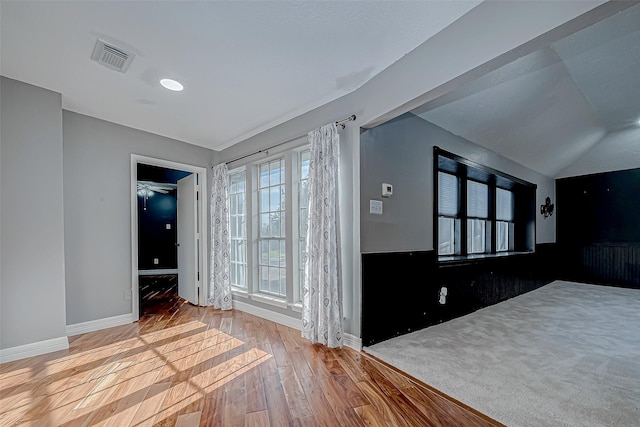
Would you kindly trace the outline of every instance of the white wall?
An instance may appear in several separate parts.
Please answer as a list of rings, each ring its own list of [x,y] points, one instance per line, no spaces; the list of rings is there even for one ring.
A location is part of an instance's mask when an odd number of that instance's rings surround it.
[[[67,276],[66,296],[67,304],[67,324],[74,324],[132,313],[131,301],[125,299],[125,294],[131,287],[131,272],[130,171],[131,153],[202,167],[210,167],[211,150],[71,112],[63,110],[64,148],[65,261]]]
[[[557,177],[559,178],[615,171],[636,168],[640,168],[640,124],[631,127],[607,134],[584,154],[572,164],[560,172]]]
[[[1,76],[0,80],[1,198],[2,235],[1,240],[1,329],[0,346],[3,350],[54,339],[66,338],[64,246],[63,169],[62,113],[60,94]]]

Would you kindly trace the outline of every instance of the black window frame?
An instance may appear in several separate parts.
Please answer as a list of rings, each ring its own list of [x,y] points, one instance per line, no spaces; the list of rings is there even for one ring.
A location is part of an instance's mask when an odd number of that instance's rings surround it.
[[[513,255],[535,252],[535,205],[537,185],[527,181],[475,162],[455,154],[434,146],[433,159],[433,167],[434,193],[433,202],[433,245],[437,259],[441,262]],[[456,218],[459,222],[459,235],[457,233],[459,253],[441,255],[439,249],[439,185],[439,175],[440,171],[456,176],[458,180],[458,206],[459,212]],[[467,204],[467,187],[470,180],[488,185],[488,216],[486,220],[490,229],[485,232],[491,235],[485,237],[485,253],[469,253],[468,242],[468,220],[476,218],[468,215]],[[512,250],[504,251],[497,251],[497,223],[501,221],[497,220],[496,209],[497,188],[501,188],[512,192],[514,213],[513,218],[514,246]],[[446,214],[441,217],[451,217]]]

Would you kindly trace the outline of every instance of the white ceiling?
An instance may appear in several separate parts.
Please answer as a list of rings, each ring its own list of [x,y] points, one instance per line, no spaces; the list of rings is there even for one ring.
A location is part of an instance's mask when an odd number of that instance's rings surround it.
[[[351,92],[476,6],[481,1],[364,1],[360,2],[292,1],[265,2],[257,1],[42,1],[1,1],[1,75],[61,93],[65,109],[217,150],[227,147]],[[136,54],[132,64],[125,74],[105,68],[90,59],[97,37]],[[161,88],[159,79],[169,76],[182,82],[186,89],[178,94]]]
[[[635,156],[635,167],[640,167],[640,145],[637,139],[620,135],[638,135],[635,131],[640,125],[640,3],[596,23],[488,73],[449,93],[425,104],[413,111],[424,119],[548,176],[560,176],[562,171],[582,157],[592,164],[589,169],[598,170],[598,161],[615,140],[617,152]]]

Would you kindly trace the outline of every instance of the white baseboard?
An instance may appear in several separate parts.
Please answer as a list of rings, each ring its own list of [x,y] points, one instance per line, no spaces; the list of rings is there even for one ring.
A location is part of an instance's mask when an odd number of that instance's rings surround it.
[[[296,318],[285,315],[240,301],[233,299],[233,308],[280,324],[290,327],[297,330],[301,330],[301,320]],[[362,347],[362,342],[360,338],[350,334],[344,334],[343,341],[345,346],[349,347],[357,351],[361,351]]]
[[[67,336],[56,338],[41,341],[4,349],[0,349],[0,363],[9,362],[25,358],[62,350],[66,350],[69,348],[69,344]]]
[[[241,301],[233,300],[233,308],[277,323],[299,330],[301,329],[301,319],[296,318],[279,313],[266,309],[249,304]]]
[[[357,351],[361,351],[362,349],[362,342],[361,338],[355,336],[350,334],[344,334],[344,338],[343,339],[344,345],[353,349]]]
[[[133,318],[131,313],[122,315],[90,321],[69,325],[67,325],[66,331],[68,336],[73,336],[117,326],[133,323]]]

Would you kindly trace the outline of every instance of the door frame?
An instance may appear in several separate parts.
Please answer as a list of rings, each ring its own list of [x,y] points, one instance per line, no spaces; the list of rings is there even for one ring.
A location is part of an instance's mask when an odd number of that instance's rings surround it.
[[[143,164],[191,172],[199,175],[198,183],[199,189],[199,207],[198,211],[200,236],[199,247],[201,282],[201,305],[208,306],[208,296],[209,275],[208,264],[209,242],[208,217],[209,205],[206,197],[208,186],[208,168],[135,154],[131,154],[131,260],[131,285],[132,317],[134,322],[139,320],[139,297],[138,258],[138,241],[137,168],[138,164]]]

